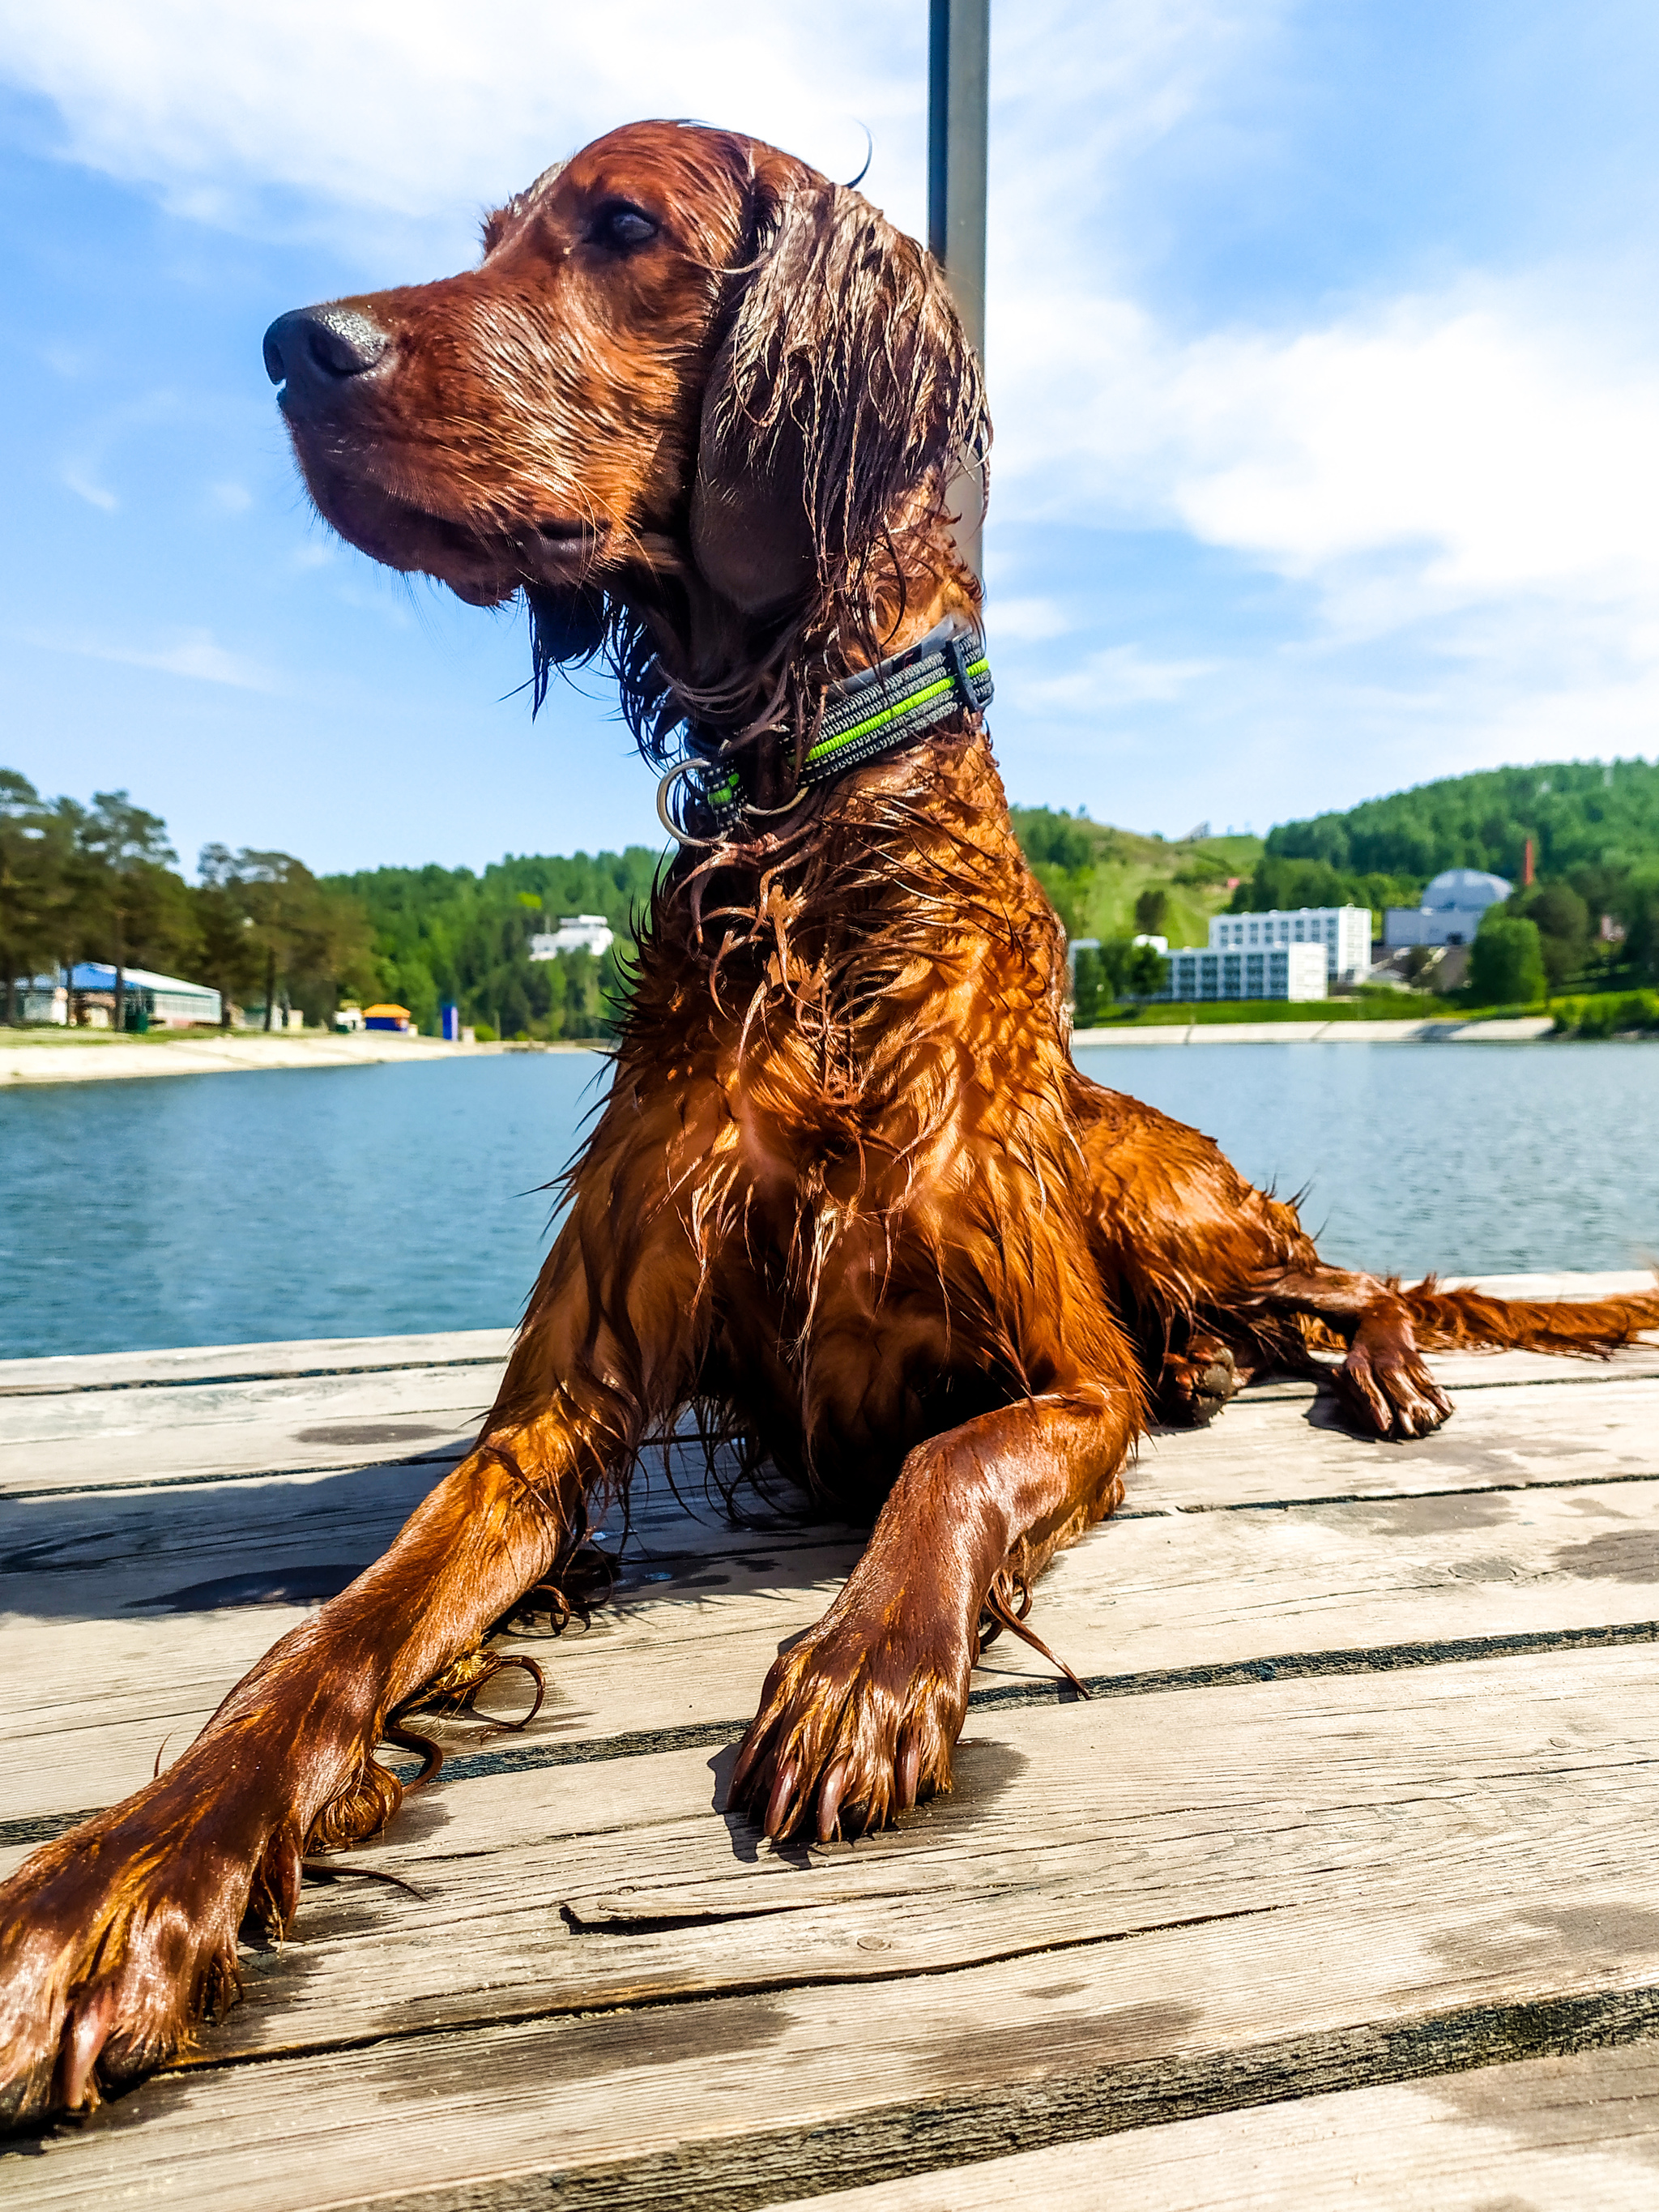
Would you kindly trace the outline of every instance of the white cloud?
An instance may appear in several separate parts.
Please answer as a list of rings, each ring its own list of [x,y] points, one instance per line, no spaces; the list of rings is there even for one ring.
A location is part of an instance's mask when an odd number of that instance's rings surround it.
[[[51,652],[153,671],[191,680],[226,685],[239,690],[270,693],[280,688],[274,673],[251,658],[222,647],[209,630],[198,629],[180,632],[171,643],[146,646],[125,645],[81,634],[21,633],[22,641]]]
[[[1271,327],[1160,318],[1139,277],[1123,200],[1131,164],[1194,118],[1223,133],[1224,100],[1249,72],[1270,70],[1302,12],[1289,0],[1024,0],[994,11],[989,366],[998,422],[992,545],[1009,523],[1062,524],[1071,549],[1091,529],[1166,530],[1291,586],[1285,611],[1236,646],[1109,636],[1070,574],[1026,552],[990,601],[992,631],[1021,650],[1020,713],[1073,744],[1091,714],[1176,727],[1240,787],[1197,799],[1191,811],[1262,818],[1264,773],[1330,795],[1503,757],[1654,748],[1659,705],[1659,337],[1644,288],[1589,267],[1463,274],[1407,295],[1354,297]],[[869,191],[909,228],[923,222],[926,10],[852,0],[831,15],[799,0],[616,1],[605,11],[517,2],[485,11],[428,0],[0,0],[0,76],[57,103],[71,155],[213,222],[264,230],[319,228],[376,282],[436,273],[467,252],[476,211],[599,131],[643,112],[700,115],[782,142],[836,174],[851,174],[874,134]],[[87,465],[63,480],[106,512],[115,500]],[[1166,746],[1148,777],[1175,775]]]
[[[89,465],[76,462],[64,464],[60,472],[61,480],[69,490],[103,513],[115,513],[120,505],[116,495],[95,477]]]
[[[1026,675],[1021,685],[1022,705],[1036,715],[1084,716],[1092,721],[1123,708],[1170,703],[1190,690],[1195,683],[1210,672],[1212,663],[1158,659],[1146,654],[1131,644],[1091,653],[1082,663],[1053,677]],[[1000,636],[1002,628],[1000,607],[994,625]]]
[[[250,510],[253,504],[252,494],[246,485],[234,480],[225,480],[209,485],[207,491],[207,501],[216,511],[228,515],[241,514]]]
[[[1639,356],[1623,362],[1573,343],[1541,288],[1468,285],[1442,298],[1406,300],[1286,337],[1232,330],[1180,342],[1127,300],[1099,300],[1027,314],[1000,377],[1003,414],[1015,427],[999,442],[999,488],[1045,515],[1183,524],[1203,541],[1252,554],[1287,575],[1316,577],[1364,555],[1401,556],[1441,605],[1539,586],[1622,592],[1659,570],[1659,362]],[[1063,321],[1072,383],[1063,408],[1039,405],[1036,386],[1052,384]]]
[[[1396,300],[1287,333],[1234,329],[1182,338],[1123,297],[1028,307],[994,331],[1000,421],[997,479],[1003,519],[1172,531],[1295,587],[1276,636],[1257,635],[1186,673],[1182,700],[1186,749],[1213,764],[1218,813],[1298,812],[1464,768],[1541,758],[1654,751],[1659,738],[1659,351],[1638,324],[1589,335],[1569,281],[1542,274],[1503,283],[1468,278],[1437,295]],[[1038,685],[1034,714],[1061,709]],[[1262,804],[1263,781],[1290,797]],[[1045,404],[1063,380],[1065,404]]]
[[[1034,642],[1049,640],[1064,635],[1073,626],[1059,603],[1053,599],[1035,596],[1004,597],[999,594],[996,599],[996,628],[999,639],[1018,642]]]
[[[85,374],[94,356],[88,348],[70,345],[61,340],[53,340],[40,346],[40,357],[55,374],[66,380],[77,379]]]
[[[158,189],[177,210],[230,224],[274,222],[273,195],[298,201],[349,244],[362,242],[365,213],[438,225],[447,239],[473,228],[476,214],[600,131],[643,114],[696,115],[783,142],[834,173],[850,175],[865,158],[864,124],[877,140],[872,188],[907,199],[906,220],[915,220],[925,156],[925,15],[903,21],[877,0],[846,0],[831,21],[819,9],[737,0],[694,18],[677,0],[613,0],[604,9],[550,6],[521,0],[483,10],[438,0],[257,0],[228,8],[219,0],[65,0],[48,10],[28,0],[0,0],[0,74],[58,105],[73,157],[114,176]]]

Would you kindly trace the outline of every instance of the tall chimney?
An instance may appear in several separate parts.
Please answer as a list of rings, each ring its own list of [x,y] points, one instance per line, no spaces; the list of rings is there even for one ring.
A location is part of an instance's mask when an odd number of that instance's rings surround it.
[[[1534,861],[1534,846],[1533,838],[1529,836],[1525,841],[1522,872],[1522,887],[1529,887],[1534,884],[1535,876]]]

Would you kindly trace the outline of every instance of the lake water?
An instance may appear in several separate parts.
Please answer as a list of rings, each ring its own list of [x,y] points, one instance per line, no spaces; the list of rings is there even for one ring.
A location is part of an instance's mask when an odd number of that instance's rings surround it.
[[[544,1249],[552,1197],[545,1187],[570,1155],[608,1073],[597,1055],[553,1052],[366,1068],[109,1081],[0,1092],[0,1357],[510,1325],[516,1319]],[[1555,1047],[1295,1045],[1091,1048],[1079,1057],[1094,1079],[1131,1091],[1217,1137],[1246,1174],[1289,1192],[1307,1186],[1303,1214],[1330,1260],[1404,1273],[1626,1267],[1659,1256],[1659,1047],[1613,1042]]]

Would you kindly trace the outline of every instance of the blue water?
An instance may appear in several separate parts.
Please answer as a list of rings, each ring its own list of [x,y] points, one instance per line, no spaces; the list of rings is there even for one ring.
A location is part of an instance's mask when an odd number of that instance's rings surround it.
[[[585,1052],[496,1055],[454,1062],[99,1081],[0,1093],[0,1357],[500,1326],[514,1323],[544,1253],[553,1194],[543,1188],[568,1161],[609,1072],[602,1057]]]
[[[568,1159],[605,1077],[605,1062],[589,1054],[535,1054],[415,1065],[94,1083],[0,1092],[0,1357],[510,1325],[544,1254],[551,1197],[544,1187]],[[1611,1042],[1554,1047],[1206,1046],[1087,1049],[1079,1060],[1095,1079],[1130,1091],[1215,1136],[1253,1179],[1308,1189],[1303,1213],[1332,1260],[1403,1272],[1629,1267],[1659,1255],[1659,1047]]]

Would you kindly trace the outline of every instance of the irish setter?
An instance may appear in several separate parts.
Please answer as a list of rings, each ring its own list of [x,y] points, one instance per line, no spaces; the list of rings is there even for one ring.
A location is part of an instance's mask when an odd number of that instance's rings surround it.
[[[1048,1559],[1111,1510],[1148,1419],[1203,1419],[1255,1370],[1310,1370],[1324,1352],[1353,1423],[1381,1437],[1423,1435],[1450,1411],[1419,1347],[1477,1344],[1595,1350],[1659,1322],[1659,1296],[1565,1306],[1507,1304],[1325,1267],[1291,1207],[1249,1187],[1205,1137],[1080,1075],[1070,1060],[1061,934],[1014,841],[981,711],[980,592],[952,536],[964,499],[977,499],[989,436],[979,374],[936,265],[861,198],[769,147],[714,130],[654,121],[605,136],[489,217],[479,266],[452,278],[283,316],[267,337],[267,360],[312,496],[340,534],[395,568],[434,576],[478,606],[528,599],[539,690],[552,665],[604,655],[646,755],[689,762],[672,793],[685,846],[656,891],[603,1115],[568,1179],[568,1207],[477,1447],[419,1507],[385,1558],[267,1654],[173,1766],[134,1796],[36,1853],[0,1893],[4,2116],[15,2124],[76,2108],[179,2051],[198,2021],[235,1996],[239,1929],[291,1921],[305,1856],[382,1828],[402,1794],[374,1750],[423,1692],[476,1680],[492,1629],[535,1584],[560,1586],[643,1443],[684,1415],[874,1526],[866,1551],[820,1623],[772,1667],[736,1765],[732,1796],[773,1838],[871,1828],[947,1784],[983,1626],[1017,1610]],[[845,772],[814,776],[823,734],[851,700],[884,699],[933,653],[948,712]]]

